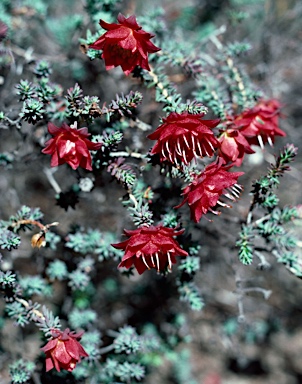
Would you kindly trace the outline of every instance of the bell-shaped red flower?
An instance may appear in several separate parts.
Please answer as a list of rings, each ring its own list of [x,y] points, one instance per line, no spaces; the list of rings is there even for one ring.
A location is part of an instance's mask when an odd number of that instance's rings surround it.
[[[286,136],[286,133],[279,128],[279,124],[280,110],[281,106],[280,102],[274,99],[269,100],[262,100],[254,107],[242,113],[234,118],[234,126],[240,129],[241,133],[245,136],[249,144],[260,145],[261,148],[264,148],[264,144],[268,143],[272,146],[276,136]]]
[[[148,60],[148,53],[153,53],[161,50],[153,44],[150,40],[154,35],[143,30],[141,26],[138,24],[134,15],[127,18],[120,13],[117,18],[119,24],[113,23],[108,23],[102,20],[99,22],[102,28],[108,30],[92,44],[89,47],[94,49],[103,51],[102,56],[105,62],[106,69],[109,70],[120,65],[126,76],[130,74],[137,65],[144,69],[150,71]]]
[[[187,202],[190,208],[191,214],[191,219],[197,223],[200,221],[201,217],[209,211],[215,214],[219,214],[222,212],[211,209],[217,205],[230,208],[231,206],[219,200],[220,196],[224,195],[233,201],[236,201],[240,194],[242,187],[237,184],[238,177],[244,174],[244,172],[228,172],[229,167],[223,167],[223,162],[221,159],[216,162],[208,165],[201,174],[196,174],[193,181],[185,188],[182,194],[184,198],[183,202],[174,208],[179,208]]]
[[[250,154],[255,153],[249,144],[247,140],[240,131],[241,130],[229,128],[222,132],[221,136],[219,138],[220,146],[218,151],[218,155],[227,163],[232,162],[232,166],[241,166],[245,153]]]
[[[56,329],[52,331],[52,337],[47,343],[41,350],[46,354],[46,372],[54,368],[58,371],[62,369],[69,371],[73,370],[79,361],[80,363],[81,357],[87,357],[88,355],[79,342],[83,333],[83,332],[78,333],[72,332],[67,328],[63,332]]]
[[[140,275],[147,269],[156,268],[158,272],[164,270],[167,266],[171,271],[172,265],[176,263],[176,256],[188,256],[188,253],[182,249],[177,241],[172,237],[180,235],[185,231],[172,228],[168,228],[158,224],[158,226],[142,227],[135,230],[124,230],[124,233],[130,238],[120,243],[111,245],[114,247],[126,251],[118,267],[125,267],[129,269],[133,264]]]
[[[67,163],[74,169],[81,167],[92,171],[92,162],[89,150],[97,150],[103,145],[100,143],[93,143],[88,138],[90,135],[87,128],[85,127],[78,129],[76,127],[71,127],[64,123],[59,128],[52,123],[48,123],[48,131],[53,137],[45,143],[45,147],[42,151],[42,153],[51,155],[51,166],[53,167]]]
[[[211,120],[200,120],[205,114],[191,114],[186,111],[180,114],[175,112],[173,112],[163,119],[163,123],[151,134],[147,136],[150,140],[158,140],[151,151],[151,154],[160,154],[160,161],[167,161],[178,164],[181,163],[187,164],[195,157],[213,156],[215,150],[219,145],[218,141],[211,130],[218,125],[220,121],[219,119]]]

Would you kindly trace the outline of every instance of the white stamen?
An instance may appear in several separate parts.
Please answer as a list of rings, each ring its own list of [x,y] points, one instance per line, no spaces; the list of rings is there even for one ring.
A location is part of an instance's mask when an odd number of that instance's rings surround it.
[[[203,154],[199,141],[197,143],[198,150],[199,148],[200,155],[198,156],[202,157],[203,155]]]
[[[270,136],[268,136],[267,139],[270,146],[273,147],[273,142]]]
[[[188,161],[187,161],[185,152],[183,149],[183,157],[186,165],[187,163],[188,165]]]
[[[259,135],[257,136],[259,144],[262,150],[263,148],[264,150],[264,145],[261,135]]]
[[[168,142],[167,140],[165,143],[167,151],[169,154],[171,153]]]
[[[228,193],[223,194],[228,198],[233,201],[237,201],[236,200],[233,196]]]
[[[183,138],[185,142],[185,143],[187,146],[189,150],[190,148],[189,144],[185,135],[184,134]]]
[[[155,267],[155,265],[154,260],[152,254],[151,257],[152,266]]]
[[[159,257],[158,253],[155,253],[156,260],[157,266],[157,271],[160,272],[160,270]]]
[[[176,153],[181,156],[182,156],[180,144],[179,140],[178,138],[176,147],[175,150],[176,148]]]
[[[171,258],[169,252],[167,252],[169,267],[170,272],[172,269],[172,265]]]
[[[193,152],[195,152],[195,141],[194,136],[191,136],[191,139],[193,148]]]
[[[238,198],[240,197],[240,192],[239,192],[235,189],[231,187],[231,190],[232,194]]]
[[[214,153],[215,151],[215,149],[210,141],[207,141],[207,142],[213,151]]]
[[[148,269],[149,271],[150,269],[150,268],[146,261],[144,256],[142,256],[142,259],[144,263]]]
[[[204,151],[208,157],[211,157],[207,151],[205,144],[203,144],[203,147]]]
[[[223,207],[231,208],[231,206],[218,200],[217,203],[219,205]]]
[[[241,192],[243,188],[242,187],[242,186],[238,184],[234,184],[233,187],[234,188],[240,191]]]

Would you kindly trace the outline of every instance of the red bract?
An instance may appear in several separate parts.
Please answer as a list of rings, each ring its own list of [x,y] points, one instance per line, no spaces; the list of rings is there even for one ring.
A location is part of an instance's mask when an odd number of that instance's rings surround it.
[[[163,119],[163,123],[151,134],[147,137],[152,140],[157,140],[157,142],[151,151],[151,154],[159,154],[161,162],[166,160],[178,164],[178,162],[187,164],[196,156],[202,157],[207,156],[212,157],[215,150],[219,145],[219,143],[211,129],[217,126],[220,121],[219,119],[211,120],[200,120],[205,114],[190,114],[186,112],[179,114],[173,111],[168,117]]]
[[[180,235],[185,231],[183,230],[177,230],[159,225],[158,226],[142,227],[135,230],[124,230],[124,233],[130,238],[118,244],[112,244],[113,247],[126,251],[118,267],[125,267],[129,269],[133,264],[140,275],[147,269],[156,268],[158,272],[164,270],[167,266],[171,271],[172,264],[176,263],[175,256],[188,256],[188,253],[182,249],[177,241],[172,237]]]
[[[150,71],[148,60],[148,53],[153,53],[161,50],[153,44],[150,40],[154,35],[143,30],[141,26],[139,26],[134,15],[127,18],[120,13],[117,18],[119,24],[113,23],[108,23],[100,19],[100,26],[107,31],[92,44],[89,47],[94,49],[103,51],[102,56],[105,62],[106,68],[108,70],[114,67],[120,66],[126,75],[130,74],[137,65],[144,69]]]
[[[69,126],[64,122],[61,127],[57,127],[52,123],[48,123],[48,131],[53,137],[45,143],[45,147],[42,151],[42,153],[52,155],[51,162],[51,166],[53,167],[67,163],[74,169],[81,167],[92,171],[92,162],[89,150],[97,150],[101,147],[102,143],[93,143],[88,138],[90,135],[86,127],[78,129]]]
[[[250,154],[255,153],[250,146],[246,138],[241,134],[240,130],[236,129],[227,129],[223,132],[219,138],[220,146],[218,153],[221,158],[226,162],[224,163],[232,162],[234,166],[240,166],[242,162],[245,153]]]
[[[231,206],[219,200],[220,196],[224,195],[234,202],[239,197],[242,187],[237,184],[237,178],[245,173],[241,172],[234,172],[232,173],[227,171],[229,167],[223,167],[223,161],[219,160],[218,162],[209,164],[200,175],[195,175],[194,179],[184,190],[182,194],[184,198],[183,202],[174,208],[179,208],[187,202],[191,211],[191,219],[195,221],[196,223],[200,221],[201,217],[209,211],[215,214],[220,214],[221,212],[211,209],[217,205],[230,208]]]
[[[274,142],[275,136],[286,136],[285,132],[278,127],[279,121],[281,104],[276,99],[266,100],[262,100],[253,108],[243,112],[234,119],[234,124],[246,138],[249,143],[250,144],[260,145],[262,149],[265,143],[268,143],[272,146]]]
[[[80,340],[83,332],[77,333],[71,332],[68,328],[63,331],[57,330],[52,330],[52,338],[45,346],[41,348],[46,355],[46,372],[54,368],[58,371],[60,371],[60,369],[64,369],[68,371],[72,371],[75,367],[77,363],[81,360],[81,357],[86,357],[88,355],[81,345],[78,340]]]

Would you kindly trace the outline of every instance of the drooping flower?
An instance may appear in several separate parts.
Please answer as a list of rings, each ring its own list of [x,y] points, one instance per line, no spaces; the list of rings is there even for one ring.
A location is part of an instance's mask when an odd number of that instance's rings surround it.
[[[113,23],[108,23],[100,19],[100,26],[107,31],[88,47],[103,51],[102,56],[105,62],[106,69],[109,70],[120,65],[126,76],[130,74],[137,65],[144,69],[150,71],[148,60],[148,54],[156,52],[160,50],[160,48],[156,47],[150,40],[154,35],[143,30],[141,26],[137,23],[135,14],[127,18],[120,13],[117,18],[119,24]]]
[[[259,145],[262,149],[265,143],[269,143],[272,147],[276,136],[286,136],[285,132],[279,128],[279,118],[281,114],[280,111],[281,106],[280,102],[274,99],[262,100],[254,107],[238,115],[234,120],[234,126],[240,129],[241,133],[245,136],[249,144]]]
[[[220,143],[220,146],[218,151],[218,155],[227,163],[232,162],[232,166],[241,166],[245,153],[250,154],[255,153],[249,144],[247,140],[240,131],[241,130],[229,128],[223,131],[221,135],[218,139]]]
[[[81,167],[92,171],[92,162],[89,150],[97,150],[101,147],[102,143],[93,143],[88,138],[90,135],[87,128],[85,127],[78,129],[76,127],[76,123],[73,128],[64,123],[59,127],[55,126],[51,121],[48,125],[48,132],[54,137],[45,142],[45,147],[42,151],[42,153],[51,155],[51,166],[53,167],[67,163],[74,169]]]
[[[220,121],[219,119],[211,120],[200,120],[205,114],[191,114],[187,112],[179,113],[174,112],[170,113],[167,117],[163,119],[163,123],[151,134],[147,136],[150,140],[158,140],[151,151],[151,154],[159,154],[161,161],[168,161],[172,163],[182,163],[187,164],[195,157],[213,156],[215,150],[219,145],[219,143],[211,129],[212,129],[218,125]]]
[[[125,267],[129,269],[133,264],[140,275],[147,269],[155,268],[159,271],[163,271],[167,266],[171,271],[172,265],[176,263],[176,256],[188,256],[188,253],[182,249],[177,241],[173,237],[180,235],[185,231],[183,230],[177,230],[174,228],[168,228],[158,224],[158,226],[142,227],[135,230],[124,230],[124,233],[130,238],[120,243],[111,245],[114,247],[126,251],[118,267]]]
[[[75,368],[76,364],[81,361],[81,357],[87,357],[88,355],[79,342],[83,333],[83,332],[76,333],[72,331],[72,333],[67,327],[63,332],[57,329],[52,331],[52,337],[47,343],[41,350],[46,354],[46,372],[54,368],[60,372],[60,368],[71,372]]]
[[[187,202],[191,212],[191,219],[197,223],[200,221],[201,217],[209,211],[215,214],[220,214],[221,212],[212,209],[217,205],[230,208],[231,206],[219,200],[222,195],[223,195],[234,201],[239,197],[242,187],[236,183],[239,177],[245,173],[243,172],[228,172],[229,167],[223,166],[223,162],[220,158],[217,162],[208,165],[201,174],[196,174],[193,180],[184,190],[182,194],[185,197],[181,204],[174,208],[179,208]]]

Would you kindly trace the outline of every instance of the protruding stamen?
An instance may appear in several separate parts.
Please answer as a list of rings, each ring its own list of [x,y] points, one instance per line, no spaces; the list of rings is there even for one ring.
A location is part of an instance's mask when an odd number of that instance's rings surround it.
[[[181,156],[182,156],[180,144],[180,143],[178,138],[177,143],[175,149],[177,154]]]
[[[167,151],[170,155],[171,152],[169,146],[168,141],[166,141],[165,144]]]
[[[224,195],[228,198],[233,201],[237,201],[236,200],[232,195],[228,193],[224,193]]]
[[[220,201],[219,199],[217,202],[217,204],[223,207],[231,208],[232,206],[229,205]]]
[[[142,259],[144,263],[148,269],[149,271],[150,269],[150,268],[145,259],[144,255],[143,254]]]
[[[214,214],[216,215],[220,215],[222,213],[219,211],[215,211],[210,207],[207,209]]]
[[[203,154],[200,144],[199,140],[197,143],[198,150],[199,148],[200,156],[203,156]]]
[[[162,156],[165,160],[167,157],[164,151],[164,148],[162,148],[161,152],[162,154]]]
[[[156,260],[157,266],[157,271],[160,272],[160,270],[159,257],[158,253],[155,253]]]
[[[188,164],[187,158],[186,157],[185,150],[183,150],[182,154],[186,165],[187,164]]]
[[[211,157],[208,152],[204,143],[203,146],[204,151],[208,157]]]
[[[273,147],[273,142],[271,137],[269,136],[268,135],[267,140],[268,142],[271,147]]]
[[[190,148],[189,144],[185,135],[183,137],[184,141],[187,146],[188,149],[190,149]]]
[[[168,155],[170,162],[173,163],[173,160],[172,155],[169,151]]]
[[[171,272],[172,269],[172,265],[171,258],[169,252],[167,252],[168,260],[169,267],[168,267]]]
[[[257,136],[259,144],[262,150],[263,148],[264,150],[264,145],[263,140],[261,136],[262,135],[259,135]]]
[[[234,188],[240,191],[240,193],[243,189],[242,185],[236,184],[234,184],[233,187]]]
[[[192,145],[193,149],[193,152],[195,152],[195,140],[194,136],[191,136]]]
[[[231,191],[234,196],[238,198],[240,197],[240,190],[239,192],[234,188],[231,187]]]
[[[208,140],[207,142],[211,148],[214,153],[215,151],[215,149],[210,141]]]
[[[152,266],[155,267],[155,265],[154,260],[152,254],[151,257]]]

